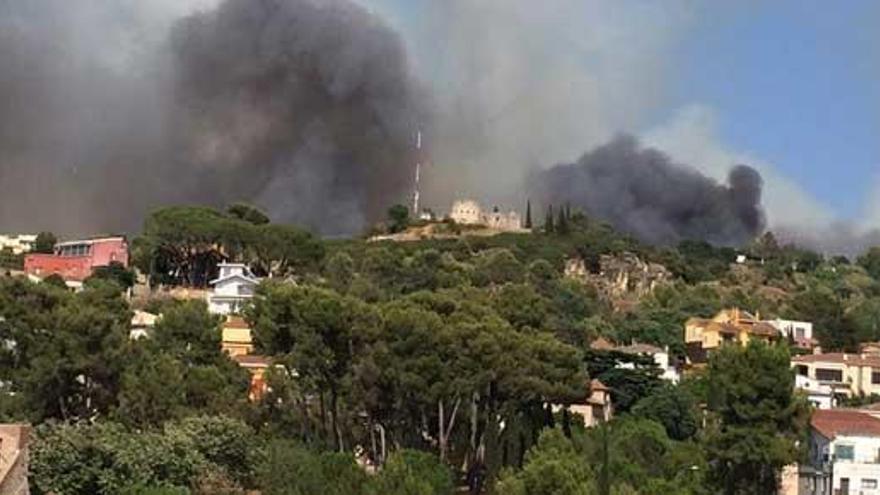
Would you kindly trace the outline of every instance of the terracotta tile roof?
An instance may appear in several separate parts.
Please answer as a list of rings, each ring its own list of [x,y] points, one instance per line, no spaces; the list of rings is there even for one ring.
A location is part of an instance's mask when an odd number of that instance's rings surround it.
[[[599,337],[590,344],[590,348],[593,350],[599,350],[608,351],[614,349],[614,345],[609,341],[603,337]]]
[[[238,355],[231,358],[242,366],[248,366],[255,367],[257,366],[268,367],[270,363],[270,359],[268,357],[259,355]]]
[[[834,439],[839,435],[852,436],[856,435],[861,436],[880,437],[880,420],[866,413],[853,410],[836,409],[832,410],[815,410],[810,423],[815,430],[828,439]]]
[[[741,329],[734,324],[728,323],[709,322],[705,328],[715,330],[721,333],[734,335],[738,335]]]
[[[875,368],[880,368],[880,356],[876,355],[837,353],[826,353],[822,354],[809,354],[792,357],[792,363],[823,363],[842,364],[850,366],[867,366]]]
[[[229,316],[226,320],[223,325],[224,328],[251,328],[248,324],[242,317],[238,316]]]
[[[640,343],[636,343],[628,346],[619,347],[614,350],[629,354],[657,354],[665,351],[659,347],[648,344]]]
[[[593,379],[590,383],[590,390],[593,391],[610,391],[610,389],[599,380],[597,379]]]
[[[776,328],[769,324],[764,322],[759,322],[753,326],[749,329],[749,333],[759,335],[771,337],[777,337],[781,334]]]

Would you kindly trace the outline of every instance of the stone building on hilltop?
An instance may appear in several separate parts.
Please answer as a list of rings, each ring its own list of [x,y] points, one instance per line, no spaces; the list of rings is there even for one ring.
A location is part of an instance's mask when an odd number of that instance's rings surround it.
[[[523,231],[521,216],[516,211],[512,210],[506,212],[502,212],[499,207],[495,206],[490,210],[484,209],[477,201],[469,199],[458,200],[453,203],[449,216],[452,220],[459,224],[466,225],[482,225],[494,230],[515,232],[514,231]]]

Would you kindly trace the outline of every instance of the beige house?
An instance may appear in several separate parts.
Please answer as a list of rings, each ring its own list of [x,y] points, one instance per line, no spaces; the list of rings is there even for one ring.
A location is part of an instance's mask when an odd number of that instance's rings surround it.
[[[780,331],[770,324],[760,320],[759,315],[754,315],[748,312],[735,308],[720,311],[713,319],[691,318],[685,322],[685,339],[688,357],[691,364],[702,364],[706,362],[709,354],[713,350],[727,344],[732,344],[746,346],[751,340],[758,340],[770,343],[778,341],[781,337]]]
[[[593,379],[589,385],[589,395],[584,402],[577,404],[572,404],[568,409],[573,413],[581,415],[584,420],[584,425],[588,428],[594,427],[611,420],[613,413],[611,399],[610,389],[599,380]]]
[[[834,393],[850,397],[860,395],[880,394],[880,355],[835,353],[796,356],[792,358],[791,364],[798,376],[807,378],[821,386],[828,388]]]
[[[223,323],[221,346],[222,350],[232,357],[242,356],[252,354],[254,347],[250,327],[243,318],[236,316],[231,316]]]

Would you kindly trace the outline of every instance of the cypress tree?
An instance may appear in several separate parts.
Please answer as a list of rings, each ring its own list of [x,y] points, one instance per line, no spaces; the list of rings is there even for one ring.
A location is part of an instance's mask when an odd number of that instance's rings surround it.
[[[554,233],[554,221],[553,208],[550,204],[546,217],[545,222],[544,229],[546,233]]]
[[[560,208],[558,215],[558,220],[555,227],[556,232],[562,235],[565,235],[569,233],[568,220],[565,209]]]
[[[532,229],[531,208],[530,204],[530,200],[527,200],[527,206],[525,218],[525,223],[524,227],[527,229]]]

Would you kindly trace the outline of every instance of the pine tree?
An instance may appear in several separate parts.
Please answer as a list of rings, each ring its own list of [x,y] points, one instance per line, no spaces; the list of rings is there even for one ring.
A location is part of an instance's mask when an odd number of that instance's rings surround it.
[[[550,204],[546,217],[545,222],[544,229],[546,233],[554,233],[554,221],[553,208]]]
[[[525,218],[525,223],[524,227],[527,229],[532,229],[532,224],[531,211],[530,200],[527,200],[527,206]]]

